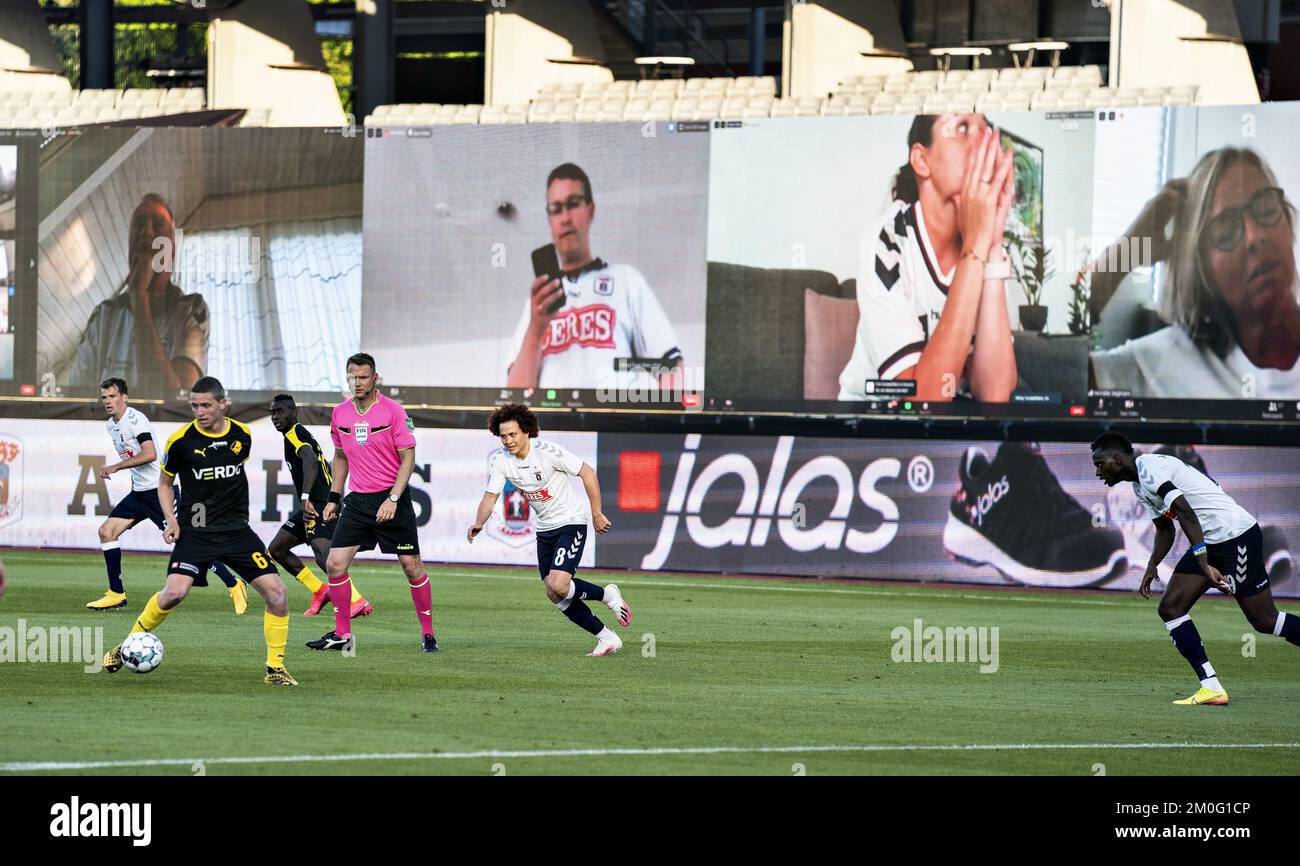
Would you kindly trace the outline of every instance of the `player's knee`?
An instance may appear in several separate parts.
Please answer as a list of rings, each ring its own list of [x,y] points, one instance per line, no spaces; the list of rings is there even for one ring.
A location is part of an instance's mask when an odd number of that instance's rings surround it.
[[[106,521],[100,525],[98,532],[101,543],[107,543],[116,540],[121,534],[117,527],[108,521]]]
[[[566,572],[556,571],[552,571],[545,577],[544,582],[549,595],[557,596],[551,600],[556,601],[565,596],[571,582],[571,578]]]
[[[332,579],[340,577],[347,571],[348,564],[343,557],[331,553],[326,562],[327,575]]]
[[[1186,613],[1186,609],[1181,605],[1175,602],[1162,597],[1157,610],[1158,614],[1163,621],[1167,622],[1182,616]]]
[[[410,583],[414,584],[424,580],[425,570],[422,563],[417,561],[413,563],[403,563],[403,570],[406,577]]]
[[[165,588],[158,593],[158,605],[161,610],[169,610],[178,604],[187,596],[187,591],[169,588]]]
[[[282,562],[286,555],[290,552],[291,548],[282,541],[277,538],[272,540],[268,548],[269,552],[274,559]]]
[[[267,589],[265,596],[267,611],[273,615],[278,616],[283,616],[287,614],[287,593],[282,583],[276,585]]]

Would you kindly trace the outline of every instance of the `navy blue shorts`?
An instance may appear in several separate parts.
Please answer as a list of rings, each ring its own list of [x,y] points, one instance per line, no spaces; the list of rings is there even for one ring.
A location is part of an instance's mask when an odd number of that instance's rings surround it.
[[[537,533],[537,551],[539,572],[542,577],[555,570],[567,572],[571,575],[576,574],[585,546],[588,530],[586,524],[572,524]]]
[[[156,489],[141,491],[132,491],[117,504],[110,513],[109,517],[131,520],[133,526],[146,519],[154,523],[160,530],[165,528],[165,522],[163,512]]]
[[[1256,524],[1240,536],[1218,544],[1207,544],[1208,563],[1216,568],[1230,584],[1236,597],[1249,597],[1266,589],[1269,583],[1262,542],[1262,529]],[[1201,574],[1201,567],[1190,546],[1173,570],[1177,573]]]

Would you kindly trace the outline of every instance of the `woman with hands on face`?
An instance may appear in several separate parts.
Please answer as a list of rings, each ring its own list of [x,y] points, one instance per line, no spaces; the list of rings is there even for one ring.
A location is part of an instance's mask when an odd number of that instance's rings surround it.
[[[1018,383],[1004,284],[1011,271],[1002,242],[1008,214],[1015,196],[1013,152],[1002,147],[1000,135],[980,114],[917,115],[908,134],[908,159],[895,178],[892,205],[869,228],[859,247],[860,265],[857,288],[860,315],[853,353],[840,378],[840,400],[866,400],[869,380],[911,379],[916,381],[915,400],[944,401],[965,393],[982,402],[1006,402]]]

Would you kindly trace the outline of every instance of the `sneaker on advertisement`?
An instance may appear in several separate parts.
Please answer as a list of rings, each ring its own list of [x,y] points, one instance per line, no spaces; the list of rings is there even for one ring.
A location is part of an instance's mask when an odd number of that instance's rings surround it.
[[[1096,585],[1119,576],[1127,567],[1124,537],[1116,530],[1094,526],[1092,515],[1062,488],[1035,443],[1003,443],[992,460],[982,448],[970,446],[960,460],[958,482],[951,501],[944,533],[944,548],[958,560],[974,565],[990,565],[1010,580],[1027,585],[1069,587]]]

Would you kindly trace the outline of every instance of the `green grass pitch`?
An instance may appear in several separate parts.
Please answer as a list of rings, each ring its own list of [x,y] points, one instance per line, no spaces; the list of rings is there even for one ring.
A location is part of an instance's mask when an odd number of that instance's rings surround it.
[[[1276,638],[1257,634],[1253,656],[1247,654],[1249,626],[1231,601],[1203,601],[1193,614],[1232,703],[1222,708],[1172,706],[1197,685],[1156,617],[1155,602],[1120,593],[1052,594],[995,590],[585,571],[587,580],[619,583],[634,612],[623,652],[608,658],[585,658],[595,642],[555,611],[531,568],[432,567],[434,619],[443,653],[423,654],[408,590],[395,564],[361,564],[351,572],[376,613],[356,623],[357,657],[309,652],[302,643],[332,629],[332,614],[306,619],[307,591],[288,578],[291,621],[286,665],[302,685],[292,690],[263,685],[262,601],[251,591],[249,614],[236,618],[220,583],[196,589],[158,630],[166,648],[164,664],[150,675],[85,673],[79,663],[0,663],[0,773],[193,774],[809,774],[1293,774],[1300,770],[1300,651]],[[130,608],[96,615],[83,607],[105,587],[99,555],[8,552],[9,593],[0,600],[0,628],[104,627],[105,649],[119,642],[162,578],[163,558],[128,554],[123,560]],[[925,625],[999,628],[999,670],[980,674],[978,663],[895,663],[891,632],[920,618]]]

